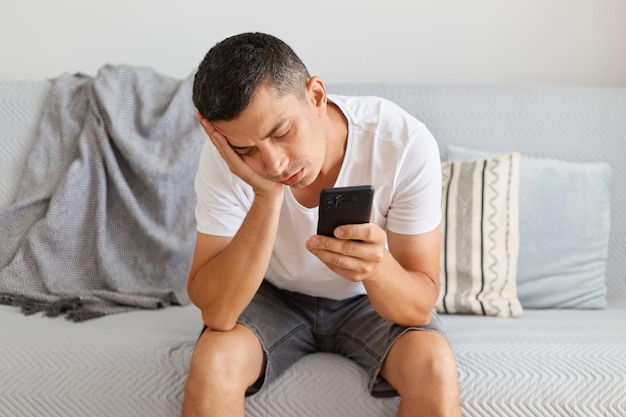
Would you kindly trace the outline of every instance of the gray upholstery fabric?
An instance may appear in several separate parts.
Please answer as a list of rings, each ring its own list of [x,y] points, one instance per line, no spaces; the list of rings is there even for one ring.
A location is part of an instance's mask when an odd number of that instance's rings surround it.
[[[374,95],[385,97],[397,103],[426,124],[433,133],[443,152],[449,144],[479,149],[508,152],[517,151],[523,155],[577,161],[602,161],[610,163],[612,171],[611,231],[607,272],[607,298],[609,303],[626,304],[626,165],[626,88],[592,87],[487,87],[376,85],[330,85],[328,91],[337,94]]]
[[[40,120],[36,139],[28,155],[13,203],[0,212],[0,231],[5,234],[0,253],[0,303],[20,306],[27,312],[45,311],[49,315],[64,314],[77,321],[138,308],[153,308],[187,303],[186,282],[196,237],[194,212],[195,196],[193,185],[199,154],[206,137],[194,117],[195,109],[191,101],[191,78],[184,80],[168,78],[148,68],[123,66],[105,66],[93,77],[64,74],[54,80]]]
[[[626,200],[625,150],[626,89],[502,88],[371,86],[329,86],[336,93],[370,93],[389,97],[426,122],[444,147],[448,143],[493,150],[515,149],[530,155],[581,161],[606,160],[613,166],[612,232],[608,272],[609,304],[607,310],[525,310],[520,318],[510,319],[476,316],[441,315],[445,328],[458,360],[464,417],[539,416],[599,416],[620,417],[626,415],[626,276],[625,272]],[[191,305],[154,311],[138,311],[104,317],[75,325],[64,320],[22,315],[15,307],[0,306],[0,375],[0,415],[19,417],[63,415],[67,417],[134,416],[178,417],[189,360],[202,325],[199,312]],[[318,353],[298,362],[280,379],[246,401],[246,410],[251,417],[395,416],[399,399],[373,399],[366,391],[366,375],[346,358]],[[28,115],[41,90],[49,87],[44,83],[0,83],[0,164],[18,162],[30,145],[7,146],[13,138],[28,139],[10,132],[27,132],[28,125],[12,114]],[[6,88],[23,91],[21,99],[4,100]]]

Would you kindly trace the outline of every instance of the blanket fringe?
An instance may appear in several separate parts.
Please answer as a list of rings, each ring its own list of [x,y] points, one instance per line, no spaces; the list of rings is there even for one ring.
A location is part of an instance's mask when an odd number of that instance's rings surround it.
[[[0,294],[0,304],[13,306],[21,308],[23,314],[29,316],[41,312],[48,317],[56,317],[60,315],[65,315],[65,318],[74,322],[80,322],[104,316],[107,314],[101,311],[96,311],[86,306],[84,302],[80,297],[62,298],[52,302],[43,301],[19,295],[11,294]],[[131,310],[130,307],[124,310]]]
[[[70,320],[74,322],[80,322],[88,320],[105,316],[106,314],[102,312],[99,312],[85,308],[76,308],[78,309],[73,309],[66,312],[66,319]]]
[[[62,314],[65,314],[78,309],[82,307],[83,303],[80,298],[76,297],[71,298],[62,298],[46,306],[45,315],[49,317],[56,317]]]
[[[45,310],[49,304],[43,301],[36,300],[32,298],[18,295],[10,294],[0,294],[0,304],[15,306],[21,308],[23,314],[27,315],[31,315]]]

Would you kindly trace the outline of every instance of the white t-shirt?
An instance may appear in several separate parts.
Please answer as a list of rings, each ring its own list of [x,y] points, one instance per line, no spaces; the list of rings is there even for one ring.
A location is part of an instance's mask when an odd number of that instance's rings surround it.
[[[375,189],[371,222],[398,234],[421,234],[432,230],[441,222],[441,171],[439,151],[436,141],[424,125],[392,102],[378,97],[354,97],[330,95],[329,99],[341,109],[348,121],[348,135],[346,153],[335,187],[372,184]],[[351,282],[334,273],[306,249],[305,241],[317,231],[318,208],[306,208],[297,202],[286,185],[276,239],[266,278],[279,288],[332,299],[342,299],[366,292],[362,283]],[[201,156],[195,186],[197,197],[196,215],[198,232],[221,236],[234,236],[251,206],[254,196],[252,188],[231,172],[211,142],[207,140]],[[245,253],[240,260],[245,263]]]

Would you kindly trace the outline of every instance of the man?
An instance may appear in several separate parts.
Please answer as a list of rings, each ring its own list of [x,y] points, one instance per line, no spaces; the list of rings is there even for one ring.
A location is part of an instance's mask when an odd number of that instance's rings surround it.
[[[210,139],[203,149],[196,181],[198,234],[188,287],[190,298],[201,310],[205,326],[192,357],[183,406],[183,416],[244,416],[244,397],[258,391],[305,354],[320,350],[340,353],[356,361],[368,372],[372,395],[401,395],[398,416],[458,416],[460,411],[456,364],[433,309],[439,292],[440,212],[441,174],[437,144],[425,126],[385,99],[329,96],[321,78],[311,75],[290,47],[270,34],[244,33],[221,41],[208,51],[195,76],[193,98],[198,111],[197,117]],[[339,226],[332,237],[315,235],[319,195],[322,188],[368,184],[376,187],[371,223]]]

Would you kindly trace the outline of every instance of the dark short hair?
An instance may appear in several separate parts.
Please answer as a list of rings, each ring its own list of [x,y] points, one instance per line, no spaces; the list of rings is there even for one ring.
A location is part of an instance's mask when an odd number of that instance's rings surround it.
[[[262,33],[243,33],[225,39],[217,43],[209,50],[200,64],[194,78],[193,91],[193,102],[200,113],[208,120],[233,120],[250,104],[259,85],[269,85],[280,96],[291,94],[303,99],[307,82],[310,76],[306,67],[290,46],[274,36]]]

